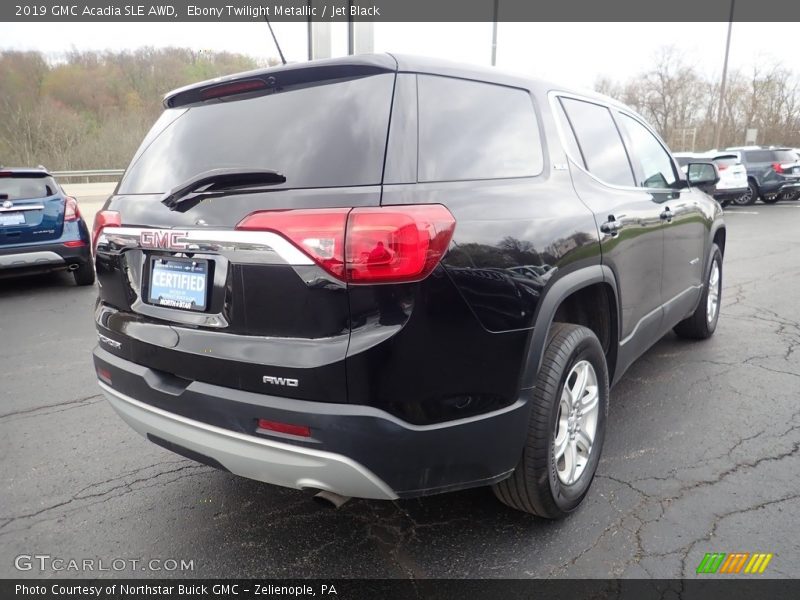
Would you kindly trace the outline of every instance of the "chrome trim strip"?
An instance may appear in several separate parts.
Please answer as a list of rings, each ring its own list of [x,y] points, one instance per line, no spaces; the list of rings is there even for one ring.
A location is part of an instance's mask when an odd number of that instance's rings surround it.
[[[109,251],[111,246],[121,249],[148,249],[181,252],[207,252],[218,253],[251,251],[273,253],[287,264],[297,266],[315,264],[312,260],[290,242],[278,234],[267,231],[220,230],[198,229],[182,230],[178,228],[169,229],[129,227],[105,227],[98,241],[98,249]],[[186,234],[176,240],[185,243],[185,247],[156,247],[142,246],[139,239],[143,231],[179,231]]]
[[[556,113],[559,108],[555,105],[560,97],[586,102],[605,108],[611,111],[615,110],[632,118],[644,126],[657,140],[671,157],[671,153],[666,148],[661,138],[635,113],[623,105],[612,102],[607,102],[601,99],[588,97],[573,93],[554,90],[549,90],[548,97],[551,112]],[[671,188],[652,188],[640,186],[625,186],[609,183],[596,176],[579,163],[583,162],[578,160],[571,155],[565,142],[566,135],[562,128],[561,120],[553,113],[553,117],[558,133],[560,142],[563,150],[568,159],[574,166],[597,182],[609,188],[620,190],[642,192],[657,194],[672,193],[685,191],[685,189]],[[620,131],[620,139],[627,153],[631,152]],[[616,122],[612,113],[612,119]],[[577,133],[575,136],[577,142]],[[635,179],[635,171],[633,175]]]
[[[126,422],[142,435],[149,433],[166,437],[174,442],[211,457],[235,474],[287,487],[325,489],[345,495],[369,498],[393,500],[398,498],[397,494],[382,480],[361,464],[344,455],[285,443],[235,432],[187,418],[138,401],[113,389],[102,381],[97,382],[114,408]]]
[[[12,207],[6,208],[0,206],[0,212],[15,212],[31,210],[44,210],[44,206],[40,204],[38,205],[13,205]]]

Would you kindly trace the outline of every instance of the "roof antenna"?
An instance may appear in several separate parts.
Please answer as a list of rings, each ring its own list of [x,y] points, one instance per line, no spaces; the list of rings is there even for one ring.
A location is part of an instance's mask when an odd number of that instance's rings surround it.
[[[281,48],[275,35],[272,27],[266,15],[264,15],[264,19],[269,29],[273,39],[275,45],[277,49],[283,65],[288,64],[282,52]]]

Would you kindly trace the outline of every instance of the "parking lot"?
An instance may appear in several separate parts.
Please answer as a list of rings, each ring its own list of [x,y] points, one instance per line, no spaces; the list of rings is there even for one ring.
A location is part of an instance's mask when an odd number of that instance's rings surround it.
[[[566,521],[548,522],[506,509],[487,488],[399,502],[353,500],[337,511],[314,504],[307,493],[268,486],[185,460],[142,439],[122,422],[98,392],[90,354],[96,340],[92,318],[94,290],[77,288],[66,274],[0,281],[0,355],[4,382],[0,394],[0,448],[4,472],[0,514],[0,577],[92,576],[82,572],[16,571],[15,556],[44,554],[65,559],[193,560],[192,571],[144,571],[141,566],[99,575],[229,577],[691,577],[706,552],[774,552],[767,574],[772,577],[800,577],[800,319],[796,307],[800,293],[800,202],[727,209],[728,236],[721,321],[715,336],[707,342],[689,343],[668,335],[635,364],[612,393],[607,437],[600,469],[586,502]],[[86,197],[85,208],[98,199]]]

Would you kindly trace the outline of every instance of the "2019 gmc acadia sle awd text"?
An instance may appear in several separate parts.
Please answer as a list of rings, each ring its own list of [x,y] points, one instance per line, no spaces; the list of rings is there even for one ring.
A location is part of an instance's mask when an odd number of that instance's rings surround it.
[[[559,518],[576,508],[587,492],[597,467],[606,430],[609,389],[636,358],[671,329],[685,338],[709,338],[718,321],[725,233],[720,206],[696,186],[714,184],[719,174],[711,163],[691,163],[684,177],[663,142],[638,115],[611,99],[488,70],[430,60],[383,54],[292,64],[199,83],[167,94],[164,109],[94,224],[99,295],[95,317],[100,340],[93,356],[101,387],[120,417],[148,439],[184,456],[256,480],[348,498],[397,499],[490,484],[504,504],[544,517]]]

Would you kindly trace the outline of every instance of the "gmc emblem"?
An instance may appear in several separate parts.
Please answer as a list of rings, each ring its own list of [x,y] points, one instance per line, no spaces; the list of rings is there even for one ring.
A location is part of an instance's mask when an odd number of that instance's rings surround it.
[[[186,242],[180,240],[185,238],[189,233],[185,231],[161,230],[145,230],[140,233],[140,238],[139,242],[141,247],[146,248],[181,249],[185,249],[187,246]]]

